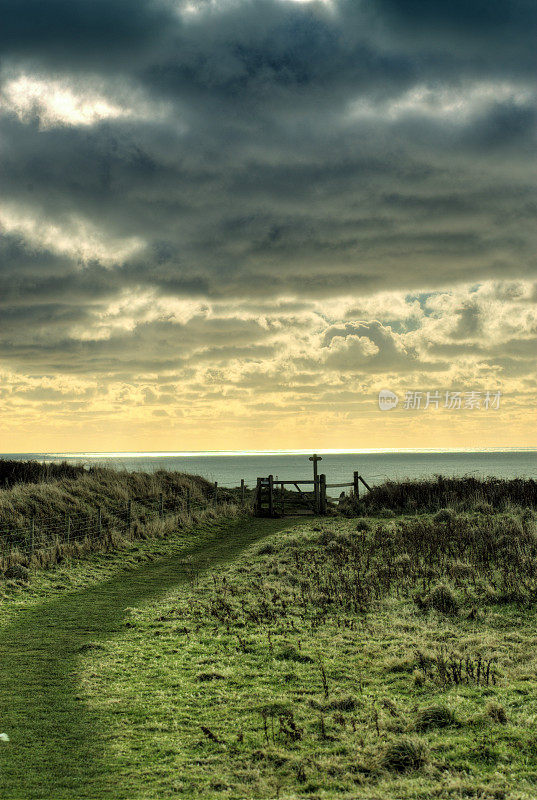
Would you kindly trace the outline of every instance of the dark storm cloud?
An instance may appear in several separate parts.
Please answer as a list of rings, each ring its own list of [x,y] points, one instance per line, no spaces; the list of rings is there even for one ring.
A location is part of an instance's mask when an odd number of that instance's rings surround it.
[[[91,336],[96,314],[124,291],[154,292],[156,296],[247,301],[251,307],[288,294],[309,299],[396,289],[414,289],[494,278],[511,279],[535,274],[535,242],[531,219],[535,211],[535,181],[526,166],[536,132],[533,81],[536,5],[525,1],[462,3],[380,0],[334,2],[332,6],[271,0],[199,4],[200,14],[182,14],[187,3],[137,0],[0,0],[1,156],[0,173],[8,229],[0,248],[0,312],[7,335],[4,359],[76,370],[143,368],[159,340],[162,367],[173,368],[188,351],[190,333],[179,325],[160,339],[156,328],[139,326],[94,343],[69,340],[73,320]],[[55,81],[82,98],[95,92],[126,112],[84,125],[60,116],[50,122],[43,93],[25,115],[12,99],[10,85],[21,73],[37,81]],[[240,346],[228,329],[217,330],[205,320],[194,331],[206,347],[203,358],[233,357]],[[457,322],[459,339],[474,325],[469,305]],[[393,354],[393,368],[409,369],[415,356]],[[354,353],[332,354],[334,362],[348,363]],[[249,330],[250,345],[263,352],[255,330]],[[24,218],[40,223],[24,227]]]
[[[436,39],[444,37],[453,43],[453,35],[473,41],[478,46],[483,37],[495,37],[513,46],[520,45],[512,38],[523,32],[529,37],[535,29],[537,18],[535,4],[529,0],[474,0],[470,4],[465,0],[398,0],[368,0],[368,4],[374,13],[380,14],[389,26],[393,22],[399,30],[407,30],[417,37],[432,29],[436,32]],[[352,5],[352,0],[347,0],[347,5]],[[530,41],[524,37],[523,41]]]
[[[467,71],[499,64],[501,69],[515,73],[530,67],[537,15],[534,3],[527,0],[465,2],[376,0],[358,4],[355,0],[336,1],[334,14],[317,4],[295,4],[279,0],[249,0],[223,4],[195,3],[202,13],[185,21],[178,12],[189,3],[137,0],[1,0],[0,9],[2,20],[0,47],[6,56],[31,58],[34,63],[53,63],[58,68],[90,67],[95,70],[109,69],[112,62],[126,73],[143,76],[155,87],[159,86],[168,91],[197,93],[202,89],[226,99],[251,87],[272,92],[278,88],[323,89],[346,86],[354,89],[388,83],[402,84],[426,69],[429,79],[456,69],[463,53]],[[409,53],[405,48],[405,33],[413,45]]]
[[[61,63],[67,60],[71,63],[108,60],[109,56],[132,54],[135,48],[147,47],[152,43],[158,43],[167,27],[175,21],[170,9],[162,5],[144,0],[43,0],[2,0],[0,7],[2,23],[0,30],[0,47],[3,55],[27,56],[36,61]]]
[[[226,363],[234,359],[248,360],[265,358],[274,354],[275,346],[270,343],[274,331],[252,320],[210,317],[200,313],[185,323],[166,321],[142,322],[132,331],[119,326],[100,329],[102,337],[86,339],[72,334],[73,329],[81,330],[97,322],[87,308],[82,315],[78,307],[59,304],[44,304],[30,311],[22,308],[2,309],[2,318],[5,328],[2,344],[2,356],[17,366],[24,366],[34,374],[61,371],[69,373],[119,373],[130,374],[144,372],[156,373],[181,368],[191,359],[197,364],[205,362]]]

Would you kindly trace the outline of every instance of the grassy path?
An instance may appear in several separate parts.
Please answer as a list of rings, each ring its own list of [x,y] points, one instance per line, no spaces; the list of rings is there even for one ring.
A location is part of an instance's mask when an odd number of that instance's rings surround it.
[[[213,540],[118,573],[94,586],[75,591],[57,592],[44,602],[22,606],[0,633],[0,732],[8,732],[11,742],[0,744],[0,797],[30,800],[39,799],[126,797],[115,780],[114,760],[110,757],[98,715],[88,709],[79,695],[78,660],[82,653],[123,630],[127,607],[145,603],[187,580],[191,574],[212,568],[231,559],[256,540],[289,526],[289,521],[267,520],[247,520],[228,524]]]

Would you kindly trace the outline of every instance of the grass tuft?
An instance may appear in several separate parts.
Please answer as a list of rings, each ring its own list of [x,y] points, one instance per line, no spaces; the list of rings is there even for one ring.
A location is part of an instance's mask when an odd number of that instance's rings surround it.
[[[504,707],[496,701],[489,701],[486,707],[485,712],[490,719],[496,723],[503,725],[507,724],[508,720],[507,714]]]
[[[428,605],[435,610],[445,614],[457,614],[459,610],[459,604],[456,596],[450,586],[444,583],[441,583],[434,587],[431,592],[428,599]]]
[[[401,773],[403,772],[420,770],[428,761],[428,754],[426,745],[421,741],[417,739],[406,737],[401,738],[389,744],[381,756],[380,761],[382,768],[389,771]]]
[[[298,650],[291,645],[288,645],[279,652],[276,657],[278,660],[285,661],[289,661],[299,663],[311,663],[315,660],[308,655]]]
[[[416,719],[415,727],[417,731],[421,732],[436,728],[444,728],[457,726],[458,722],[453,712],[445,706],[436,705],[420,710]]]

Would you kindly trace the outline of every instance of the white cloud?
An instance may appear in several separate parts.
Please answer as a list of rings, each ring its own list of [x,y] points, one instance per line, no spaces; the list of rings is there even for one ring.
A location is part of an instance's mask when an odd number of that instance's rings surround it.
[[[0,110],[13,112],[24,122],[38,115],[42,129],[61,125],[87,126],[101,120],[132,116],[132,110],[121,106],[92,91],[78,92],[60,80],[47,80],[23,74],[5,83],[0,96]]]
[[[61,220],[52,221],[44,214],[37,216],[34,209],[28,209],[18,205],[2,202],[0,206],[0,229],[3,233],[20,235],[32,245],[76,259],[81,264],[96,259],[106,266],[121,262],[141,249],[145,243],[139,236],[123,237],[113,236],[88,220],[75,213],[64,216]]]
[[[516,106],[524,106],[535,100],[535,91],[529,87],[504,81],[496,82],[487,82],[480,81],[466,83],[457,87],[443,85],[437,86],[419,84],[406,91],[395,99],[379,103],[363,97],[351,102],[346,115],[350,120],[371,119],[397,120],[404,117],[414,115],[424,116],[441,121],[464,124],[471,118],[484,112],[488,108],[498,103],[511,103]]]

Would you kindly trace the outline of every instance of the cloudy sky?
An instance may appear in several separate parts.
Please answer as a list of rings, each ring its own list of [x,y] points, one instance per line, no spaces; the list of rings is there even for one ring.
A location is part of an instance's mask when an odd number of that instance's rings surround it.
[[[3,451],[522,446],[537,445],[537,280],[535,232],[536,8],[534,0],[53,0],[0,0],[0,429]],[[482,392],[502,391],[500,408],[443,408],[445,391]],[[440,391],[440,407],[404,408],[405,392]],[[377,400],[380,389],[392,389],[401,399],[396,410],[380,411]]]

